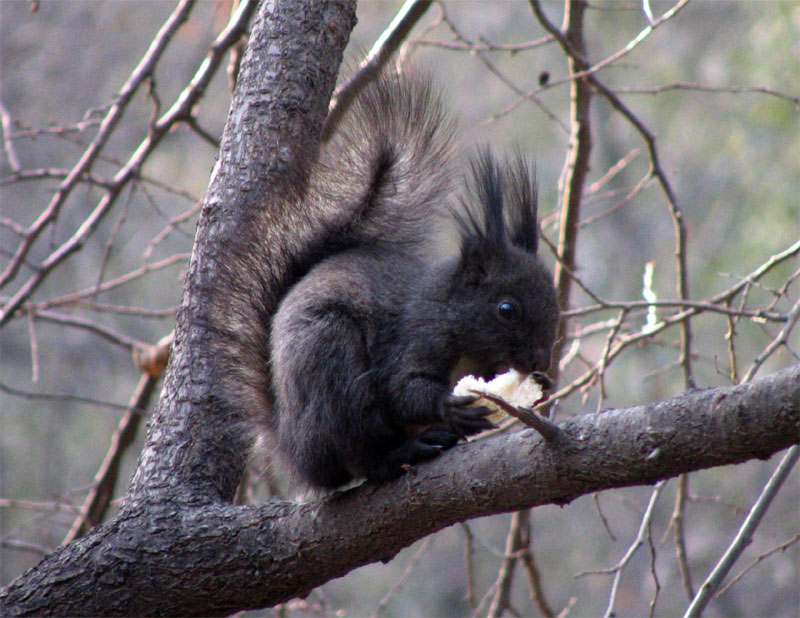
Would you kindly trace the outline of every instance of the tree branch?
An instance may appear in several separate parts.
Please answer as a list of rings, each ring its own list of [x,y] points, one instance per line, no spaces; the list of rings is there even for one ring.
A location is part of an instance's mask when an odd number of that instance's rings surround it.
[[[0,277],[0,288],[15,277],[24,259],[41,231],[53,221],[72,190],[80,179],[89,169],[109,138],[128,104],[144,81],[152,72],[160,57],[177,30],[186,20],[194,5],[194,0],[182,0],[161,28],[143,57],[117,95],[100,125],[99,131],[78,162],[63,181],[46,209],[27,230],[26,237],[17,250],[12,260]],[[10,317],[12,311],[8,310],[2,317]]]
[[[68,543],[86,534],[89,529],[103,520],[109,507],[118,478],[123,456],[134,441],[142,418],[141,410],[146,410],[150,400],[155,392],[158,376],[144,374],[141,378],[127,410],[119,422],[116,430],[112,436],[108,451],[93,481],[92,486],[81,508],[81,512],[72,525],[63,542]]]
[[[765,378],[734,387],[691,391],[665,402],[574,417],[561,423],[561,434],[556,442],[546,443],[532,430],[477,441],[454,449],[433,462],[413,469],[398,481],[381,485],[366,484],[312,503],[272,502],[263,505],[236,507],[217,504],[190,509],[171,501],[134,503],[123,510],[115,521],[95,528],[86,537],[51,554],[0,593],[2,615],[102,614],[107,615],[149,614],[216,615],[272,605],[309,593],[315,587],[367,563],[389,560],[403,548],[433,532],[467,519],[547,504],[564,504],[594,491],[652,483],[690,471],[768,457],[800,440],[800,369],[798,365]]]
[[[781,463],[775,471],[748,515],[728,549],[703,584],[691,603],[685,614],[685,618],[701,616],[704,609],[728,572],[743,551],[752,541],[753,534],[779,489],[798,460],[798,447],[794,446],[785,454]]]
[[[148,135],[139,145],[122,168],[114,176],[105,194],[68,240],[63,243],[36,267],[35,271],[0,310],[0,327],[13,317],[19,308],[47,278],[50,272],[82,247],[114,205],[126,184],[137,176],[142,166],[158,144],[175,124],[188,118],[220,64],[225,52],[243,33],[257,0],[244,1],[226,29],[220,33],[192,80],[165,114],[150,126]],[[22,262],[43,229],[53,221],[72,190],[79,181],[92,161],[96,158],[123,112],[124,107],[139,87],[152,72],[155,63],[177,28],[184,22],[194,2],[183,0],[152,44],[147,54],[124,87],[101,126],[100,131],[79,162],[61,184],[49,205],[27,232],[10,265],[0,277],[0,286],[14,278]]]

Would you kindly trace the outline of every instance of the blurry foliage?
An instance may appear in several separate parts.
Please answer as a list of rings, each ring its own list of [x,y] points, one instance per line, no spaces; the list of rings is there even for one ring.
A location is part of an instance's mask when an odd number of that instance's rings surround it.
[[[730,287],[800,237],[800,130],[797,104],[769,93],[678,90],[620,95],[657,139],[661,162],[686,217],[691,298],[706,299]],[[0,4],[1,101],[10,122],[4,129],[22,170],[70,169],[95,134],[96,125],[174,5],[160,0],[60,3],[4,0]],[[540,72],[548,71],[551,85],[568,76],[565,57],[553,42],[525,51],[469,51],[468,45],[517,45],[546,36],[525,2],[459,2],[433,5],[399,54],[434,69],[460,116],[464,146],[486,141],[499,149],[519,146],[537,159],[544,233],[556,242],[559,181],[568,139],[569,83],[554,86],[500,114],[520,98],[482,62],[483,57],[522,92],[537,90]],[[119,408],[60,399],[27,398],[0,392],[1,499],[37,501],[39,510],[0,502],[3,585],[62,541],[87,490],[120,415]],[[649,89],[680,81],[716,88],[765,87],[796,98],[800,74],[800,9],[795,2],[695,2],[598,77],[613,90]],[[585,195],[576,272],[584,283],[606,300],[640,300],[645,263],[655,262],[654,290],[659,299],[675,298],[674,234],[662,191],[652,182],[625,204],[619,201],[647,174],[648,160],[642,139],[604,100],[596,96],[592,103],[593,147],[588,187],[635,150],[630,163],[599,191]],[[31,301],[42,304],[191,250],[196,213],[176,222],[201,202],[217,148],[184,123],[163,140],[87,243],[37,290]],[[469,615],[466,546],[472,537],[472,600],[478,604],[497,578],[510,518],[503,514],[444,530],[417,556],[423,541],[401,553],[391,564],[367,566],[287,607],[288,613],[369,615],[416,559],[405,585],[381,607],[381,615]],[[634,537],[653,489],[637,488],[582,498],[565,507],[540,507],[533,512],[533,548],[547,599],[556,612],[571,605],[570,615],[598,615],[607,607],[611,575],[577,575],[614,566]],[[21,315],[2,329],[2,384],[20,391],[78,396],[125,405],[140,377],[129,348],[88,331]],[[153,83],[157,99],[140,90],[91,172],[100,179],[112,177],[146,135],[151,116],[170,108],[230,16],[230,0],[199,2],[158,65]],[[772,461],[694,473],[684,517],[688,555],[696,587],[716,562],[776,464]],[[87,319],[129,339],[152,344],[171,331],[186,261],[180,257],[170,266],[51,311]],[[675,328],[629,349],[607,368],[602,400],[597,385],[558,402],[558,415],[573,414],[667,398],[684,389]],[[767,558],[709,606],[708,615],[795,615],[799,612],[798,543]],[[4,269],[20,240],[11,223],[29,227],[50,199],[61,178],[42,178],[0,184],[0,258]],[[596,62],[624,47],[646,24],[640,3],[600,1],[589,11],[585,28],[588,58]],[[651,523],[660,591],[656,615],[682,614],[688,601],[677,568],[670,521],[677,488],[668,483]],[[694,318],[695,379],[699,387],[729,384],[728,320],[716,313]],[[83,182],[27,257],[20,281],[74,232],[103,195],[103,188]],[[798,475],[795,470],[734,572],[797,534]],[[646,613],[654,591],[648,548],[643,546],[624,573],[616,607],[620,615]],[[389,23],[400,2],[362,2],[349,59],[353,65]],[[231,99],[224,67],[214,78],[194,112],[206,135],[218,140]],[[739,379],[782,326],[741,319],[734,326]],[[766,307],[799,266],[796,258],[780,265],[747,294],[747,306]],[[579,355],[563,368],[562,384],[577,377],[602,354],[608,329],[581,341]],[[522,570],[517,568],[511,604],[523,614],[535,613]],[[762,366],[763,375],[798,361],[782,349]],[[573,319],[571,330],[617,316],[614,310]],[[796,280],[775,310],[786,313],[799,294]],[[10,179],[17,171],[5,151],[0,162],[0,179]],[[561,23],[561,2],[543,5],[552,22]],[[127,453],[121,478],[131,476],[138,448]],[[593,302],[576,288],[571,309]],[[653,12],[659,16],[673,4],[653,1]],[[0,294],[4,303],[20,286],[14,282]]]

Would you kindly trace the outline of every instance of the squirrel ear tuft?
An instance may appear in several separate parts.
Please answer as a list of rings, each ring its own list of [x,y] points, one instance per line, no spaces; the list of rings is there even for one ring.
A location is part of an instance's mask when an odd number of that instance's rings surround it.
[[[535,175],[533,167],[521,152],[501,162],[497,160],[488,148],[482,148],[470,161],[471,175],[467,183],[467,191],[461,203],[461,210],[455,214],[463,242],[472,239],[501,251],[513,246],[535,255],[538,249],[537,194]]]
[[[529,253],[536,254],[538,249],[538,231],[537,212],[538,208],[536,176],[533,167],[521,153],[517,153],[515,157],[509,160],[507,164],[506,183],[507,196],[506,207],[510,240],[513,245]]]

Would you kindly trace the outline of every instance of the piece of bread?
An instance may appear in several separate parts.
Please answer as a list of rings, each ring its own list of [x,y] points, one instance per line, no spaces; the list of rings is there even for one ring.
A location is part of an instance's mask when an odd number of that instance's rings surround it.
[[[498,396],[513,406],[522,407],[531,407],[543,398],[543,390],[533,374],[522,374],[512,368],[507,372],[499,375],[487,382],[480,378],[470,375],[464,376],[454,387],[453,394],[461,396],[468,395],[480,395],[485,392]],[[496,404],[485,399],[479,399],[473,405],[486,407],[497,411],[485,417],[491,422],[497,424],[510,416]]]

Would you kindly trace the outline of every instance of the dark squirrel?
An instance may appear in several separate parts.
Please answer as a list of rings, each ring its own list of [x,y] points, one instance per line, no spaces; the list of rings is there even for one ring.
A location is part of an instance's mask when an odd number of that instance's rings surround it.
[[[303,196],[300,240],[283,243],[290,249],[271,254],[271,278],[282,281],[287,292],[274,315],[261,315],[261,324],[271,324],[267,378],[253,377],[253,366],[238,372],[257,388],[267,388],[263,396],[268,408],[262,424],[271,445],[303,481],[314,487],[336,487],[358,478],[382,481],[400,476],[408,465],[431,459],[463,438],[492,427],[485,408],[470,406],[476,398],[451,396],[452,385],[466,372],[488,379],[512,367],[524,373],[547,370],[559,316],[551,275],[536,257],[538,241],[536,187],[531,168],[520,155],[501,163],[486,149],[473,158],[466,192],[454,189],[460,179],[451,162],[453,128],[432,85],[425,77],[383,77],[360,93],[333,143],[327,146],[313,167]],[[430,256],[435,231],[449,222],[458,232],[458,254],[437,259]],[[295,234],[295,229],[269,230],[269,234]]]

